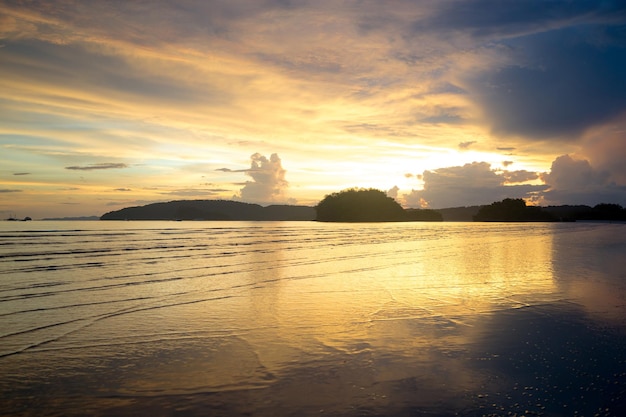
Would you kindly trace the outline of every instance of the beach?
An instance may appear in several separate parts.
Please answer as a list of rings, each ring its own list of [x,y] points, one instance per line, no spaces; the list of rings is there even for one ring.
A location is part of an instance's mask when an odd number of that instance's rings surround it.
[[[600,223],[408,223],[328,224],[312,222],[32,222],[7,222],[0,226],[0,394],[5,415],[295,416],[536,415],[552,416],[587,415],[618,416],[626,410],[626,225]]]

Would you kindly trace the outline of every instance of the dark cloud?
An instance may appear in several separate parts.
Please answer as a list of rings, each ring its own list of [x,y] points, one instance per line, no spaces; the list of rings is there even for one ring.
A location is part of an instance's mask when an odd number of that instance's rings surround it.
[[[22,192],[22,190],[12,189],[0,189],[0,193],[11,193]]]
[[[626,186],[616,184],[610,181],[610,175],[608,171],[599,170],[591,166],[588,160],[574,158],[569,155],[562,155],[555,159],[549,173],[545,173],[541,177],[550,188],[543,195],[544,204],[579,204],[594,205],[600,203],[609,203],[626,204]]]
[[[502,151],[509,152],[513,151],[517,148],[513,147],[497,147],[496,149],[499,151]]]
[[[573,21],[589,20],[593,21],[611,19],[624,14],[624,3],[620,0],[607,1],[599,2],[595,0],[552,0],[548,1],[542,0],[509,1],[495,0],[465,0],[463,1],[441,2],[439,7],[432,14],[414,24],[412,28],[417,34],[426,30],[432,30],[443,33],[459,32],[466,36],[482,39],[486,38],[519,36],[530,32],[541,31],[552,28],[556,28],[569,24]]]
[[[507,160],[508,161],[503,161],[502,164],[504,167],[507,167],[513,164],[515,162],[511,161]]]
[[[476,141],[466,141],[458,144],[458,147],[461,149],[467,149],[472,145],[476,143]]]
[[[441,115],[430,116],[418,119],[421,123],[440,124],[459,124],[465,120],[461,116],[454,114],[439,114]]]
[[[284,193],[288,186],[288,183],[285,178],[286,170],[283,169],[281,160],[276,153],[272,154],[269,159],[259,153],[256,153],[251,156],[251,165],[250,169],[246,170],[246,175],[251,177],[254,181],[247,181],[237,197],[246,202],[266,203],[277,202],[285,202],[285,198]]]
[[[20,176],[29,175],[32,173],[26,172],[17,172],[12,174],[15,176]]]
[[[588,160],[573,159],[570,155],[562,155],[555,159],[552,164],[550,172],[542,175],[542,179],[554,189],[567,190],[582,190],[607,185],[609,174],[605,172],[598,171],[592,168]]]
[[[499,201],[505,198],[529,198],[535,193],[543,190],[547,187],[540,185],[506,185],[507,177],[491,169],[490,163],[482,162],[474,162],[463,166],[449,167],[423,172],[424,190],[414,190],[404,196],[405,204],[410,207],[423,207],[440,208],[489,204],[495,201]]]
[[[459,75],[461,88],[468,93],[469,99],[480,106],[494,133],[501,135],[521,136],[531,139],[558,138],[564,140],[576,140],[589,128],[610,121],[626,109],[626,85],[623,81],[623,75],[626,71],[626,2],[619,0],[595,1],[545,0],[511,1],[489,0],[468,0],[464,1],[440,2],[411,25],[411,37],[422,37],[426,34],[434,34],[447,41],[439,48],[464,48],[477,58],[482,54],[499,57],[484,66],[479,64]]]
[[[466,87],[471,93],[471,97],[483,110],[495,134],[520,136],[531,139],[558,138],[564,140],[577,140],[587,129],[610,121],[626,110],[626,83],[622,82],[626,69],[626,14],[620,10],[625,19],[614,25],[612,17],[601,21],[589,17],[575,25],[551,30],[547,28],[532,34],[498,41],[508,48],[511,60],[508,64],[477,72],[466,78]]]
[[[71,170],[78,170],[83,171],[100,170],[115,169],[119,169],[128,168],[127,164],[123,163],[100,163],[96,164],[92,164],[84,166],[69,166],[64,169]]]
[[[114,191],[127,192],[129,192],[133,190],[129,188],[117,188],[115,189],[114,190]]]

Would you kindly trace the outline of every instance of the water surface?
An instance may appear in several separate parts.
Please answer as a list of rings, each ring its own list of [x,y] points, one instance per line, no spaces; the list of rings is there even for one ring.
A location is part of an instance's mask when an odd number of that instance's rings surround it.
[[[5,222],[0,225],[0,395],[3,413],[10,415],[85,415],[216,416],[505,415],[622,415],[626,410],[626,224],[577,223],[569,224],[427,223],[333,224],[302,222],[41,222]]]

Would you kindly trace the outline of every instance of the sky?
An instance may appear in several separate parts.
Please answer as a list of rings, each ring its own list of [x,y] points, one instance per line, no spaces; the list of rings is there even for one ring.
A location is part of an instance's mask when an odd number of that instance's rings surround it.
[[[439,208],[487,204],[507,198],[523,198],[530,204],[543,205],[617,203],[626,207],[626,5],[624,1],[390,0],[170,0],[52,1],[0,0],[0,218],[12,216],[39,218],[98,215],[130,206],[184,199],[228,199],[254,203],[314,205],[328,194],[352,187],[378,188],[406,207]]]

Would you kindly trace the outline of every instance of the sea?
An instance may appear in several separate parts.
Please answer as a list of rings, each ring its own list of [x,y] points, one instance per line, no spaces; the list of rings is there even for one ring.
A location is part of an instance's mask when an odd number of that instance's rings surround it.
[[[0,415],[17,416],[617,416],[626,415],[626,223],[364,223],[274,222],[32,221],[0,223]]]

